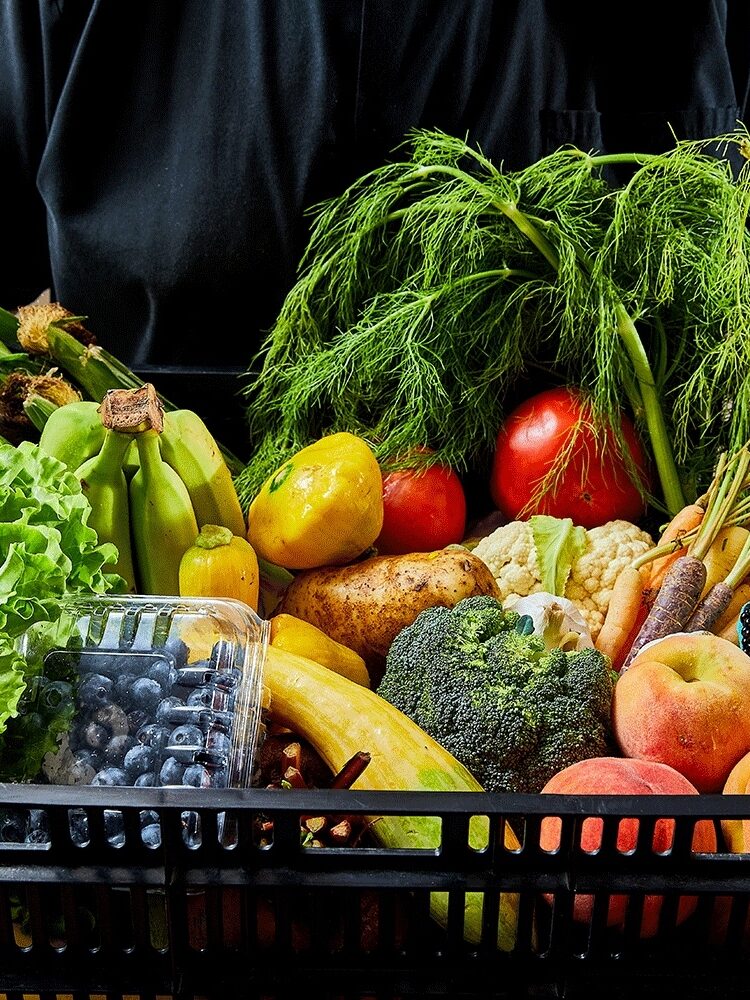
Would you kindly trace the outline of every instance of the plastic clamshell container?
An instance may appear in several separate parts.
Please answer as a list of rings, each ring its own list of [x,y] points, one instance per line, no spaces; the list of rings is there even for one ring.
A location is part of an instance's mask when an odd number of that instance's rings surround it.
[[[58,753],[46,755],[41,781],[55,784],[216,787],[250,787],[261,729],[263,664],[270,626],[242,602],[226,599],[151,597],[89,597],[65,600],[54,631],[32,627],[18,640],[17,650],[25,659],[31,680],[20,707],[22,712],[69,711],[69,723]]]

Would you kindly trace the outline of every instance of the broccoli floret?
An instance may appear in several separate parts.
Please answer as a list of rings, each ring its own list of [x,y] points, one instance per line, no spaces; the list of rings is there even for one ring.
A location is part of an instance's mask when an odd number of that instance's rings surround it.
[[[453,608],[437,607],[422,612],[413,623],[398,634],[390,648],[378,693],[407,715],[467,767],[487,791],[539,792],[552,774],[581,759],[611,754],[610,709],[615,677],[608,658],[592,647],[576,651],[548,648],[540,637],[527,633],[525,620],[490,596],[464,599]]]

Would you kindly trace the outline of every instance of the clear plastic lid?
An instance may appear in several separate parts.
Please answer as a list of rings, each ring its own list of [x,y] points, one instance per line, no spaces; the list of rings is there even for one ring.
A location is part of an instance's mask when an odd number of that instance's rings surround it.
[[[47,629],[30,628],[19,640],[18,650],[27,662],[29,681],[20,709],[25,713],[49,709],[51,704],[70,715],[58,752],[45,757],[42,780],[57,784],[135,785],[207,787],[246,787],[251,786],[261,729],[263,664],[270,626],[242,602],[225,599],[137,597],[88,597],[64,601],[53,639]]]

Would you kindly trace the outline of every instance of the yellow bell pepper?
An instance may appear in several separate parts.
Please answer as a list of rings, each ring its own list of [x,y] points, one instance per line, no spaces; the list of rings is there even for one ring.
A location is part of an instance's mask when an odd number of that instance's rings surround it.
[[[259,593],[259,566],[257,556],[251,544],[244,537],[233,535],[230,529],[222,526],[207,524],[202,527],[193,544],[185,551],[180,562],[178,575],[180,596],[230,598],[242,601],[257,612]]]
[[[292,571],[330,565],[342,565],[352,561],[368,549],[379,535],[383,520],[382,478],[380,468],[370,447],[361,437],[345,432],[325,436],[297,453],[268,479],[250,506],[248,514],[248,538],[259,557]]]
[[[364,660],[357,652],[331,638],[316,626],[292,615],[282,613],[270,618],[270,644],[276,648],[310,659],[347,678],[364,687],[370,687],[370,677]]]

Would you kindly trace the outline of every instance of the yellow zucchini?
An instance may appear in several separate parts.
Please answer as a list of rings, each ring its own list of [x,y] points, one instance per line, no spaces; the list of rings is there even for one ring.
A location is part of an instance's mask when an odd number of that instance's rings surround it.
[[[270,618],[270,643],[275,647],[310,659],[363,686],[370,687],[370,678],[364,660],[355,651],[332,639],[320,629],[308,622],[288,614],[281,613]]]
[[[304,657],[273,647],[268,647],[263,680],[270,692],[272,718],[307,738],[335,774],[358,750],[371,753],[371,761],[353,787],[362,790],[452,792],[482,792],[482,787],[464,766],[413,722],[379,695]],[[373,823],[371,832],[383,847],[436,850],[440,840],[440,821],[433,817],[382,816]],[[502,894],[497,946],[504,950],[512,949],[516,936],[518,896]],[[481,936],[483,895],[475,891],[465,894],[464,939],[477,944]],[[473,816],[470,821],[469,842],[474,849],[482,849],[488,845],[488,821],[486,816]],[[448,893],[431,893],[431,914],[440,924],[447,923]],[[520,843],[506,824],[505,846],[517,850]]]

